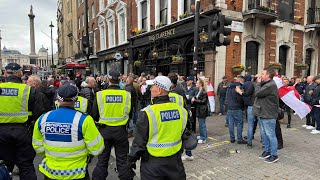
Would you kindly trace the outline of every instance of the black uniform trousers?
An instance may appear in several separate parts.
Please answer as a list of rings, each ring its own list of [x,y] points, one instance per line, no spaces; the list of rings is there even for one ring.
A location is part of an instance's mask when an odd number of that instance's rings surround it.
[[[184,180],[186,179],[186,175],[185,171],[184,166],[181,159],[181,152],[176,153],[176,154],[169,157],[156,157],[150,156],[147,158],[149,159],[141,158],[141,162],[140,171],[141,180]]]
[[[30,132],[28,131],[28,127],[22,124],[0,124],[0,159],[10,162],[14,164],[19,168],[19,172],[20,180],[35,180],[37,179],[34,167],[33,161],[36,154],[32,146],[32,138]]]
[[[114,127],[106,126],[102,125],[99,129],[100,133],[104,139],[104,142],[105,148],[102,153],[98,156],[98,162],[93,172],[92,177],[93,180],[105,180],[108,175],[108,165],[109,159],[111,152],[112,147],[116,148],[115,149],[116,161],[117,169],[119,173],[119,179],[122,180],[127,180],[131,179],[129,168],[127,164],[127,155],[129,152],[129,150],[128,133],[126,129],[126,126],[118,126]]]

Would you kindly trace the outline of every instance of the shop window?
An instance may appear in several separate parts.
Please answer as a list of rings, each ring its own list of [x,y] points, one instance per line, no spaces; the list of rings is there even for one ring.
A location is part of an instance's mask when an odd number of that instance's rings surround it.
[[[283,45],[279,47],[279,63],[283,64],[282,65],[282,67],[279,71],[279,75],[286,75],[286,67],[288,55],[288,52],[290,48],[288,46],[284,45]]]
[[[245,66],[246,66],[248,70],[247,71],[250,75],[254,75],[258,73],[258,59],[259,45],[258,43],[254,41],[251,41],[246,43],[246,53]]]
[[[279,19],[281,20],[292,21],[294,20],[294,0],[278,0],[278,11],[277,11]]]

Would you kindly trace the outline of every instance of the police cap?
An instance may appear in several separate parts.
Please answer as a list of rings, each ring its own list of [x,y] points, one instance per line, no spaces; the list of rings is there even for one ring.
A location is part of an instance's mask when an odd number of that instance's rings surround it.
[[[15,63],[9,63],[5,68],[7,73],[10,74],[14,74],[20,71],[21,71],[21,66],[19,64]]]
[[[69,102],[73,102],[71,101],[75,102],[77,99],[78,94],[78,90],[76,86],[72,84],[68,83],[60,87],[57,91],[57,99],[59,99],[60,101]]]
[[[119,80],[120,74],[117,70],[115,70],[111,69],[108,74],[108,78],[111,79],[115,80]]]

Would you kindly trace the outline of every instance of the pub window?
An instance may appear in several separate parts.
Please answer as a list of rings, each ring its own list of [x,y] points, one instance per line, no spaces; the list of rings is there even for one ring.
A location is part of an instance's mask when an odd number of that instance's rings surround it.
[[[294,19],[294,0],[278,0],[278,16],[280,20],[282,20],[293,21]]]
[[[168,8],[168,0],[160,0],[160,22],[164,24],[167,24]]]
[[[195,8],[195,0],[184,0],[184,13],[187,12],[192,13],[193,15]]]
[[[147,29],[148,25],[148,21],[147,8],[147,1],[143,1],[142,3],[141,1],[141,14],[142,12],[141,20],[142,24],[141,25],[141,29],[147,30],[148,28]]]
[[[283,64],[282,65],[282,67],[279,71],[279,75],[286,75],[286,66],[287,62],[288,54],[290,48],[288,46],[284,45],[283,45],[279,47],[279,63]]]
[[[246,55],[245,66],[247,67],[247,71],[250,75],[254,75],[257,74],[258,70],[258,59],[259,45],[258,43],[253,41],[250,41],[246,43]]]

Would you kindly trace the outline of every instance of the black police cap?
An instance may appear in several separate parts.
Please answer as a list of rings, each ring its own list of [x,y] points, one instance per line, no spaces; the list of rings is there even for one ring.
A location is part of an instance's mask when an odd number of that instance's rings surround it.
[[[7,73],[12,74],[16,73],[20,71],[21,71],[21,66],[19,64],[15,63],[9,63],[5,68],[5,71],[6,69]]]
[[[78,94],[78,90],[76,86],[72,84],[68,84],[70,83],[66,84],[60,87],[57,91],[57,99],[58,99],[65,102],[70,102],[74,101],[74,103],[77,99]]]
[[[114,80],[118,80],[120,76],[120,74],[117,70],[113,70],[113,69],[109,71],[108,76],[109,78]]]

